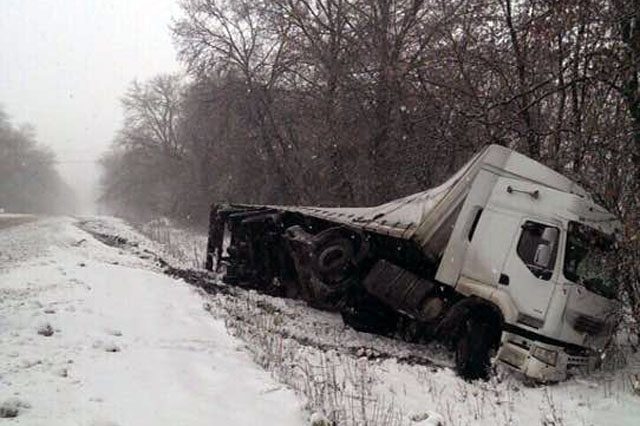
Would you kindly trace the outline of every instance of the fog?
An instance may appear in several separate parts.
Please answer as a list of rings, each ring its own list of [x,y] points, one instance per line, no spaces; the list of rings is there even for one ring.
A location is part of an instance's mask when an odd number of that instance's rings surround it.
[[[57,158],[57,167],[63,178],[76,191],[79,213],[88,214],[95,212],[99,171],[96,160],[112,140],[121,123],[120,98],[133,79],[142,80],[160,72],[173,72],[178,70],[169,30],[171,18],[180,12],[176,0],[115,0],[111,1],[65,0],[3,0],[0,5],[0,106],[15,124],[29,123],[35,127],[37,141],[53,148]]]

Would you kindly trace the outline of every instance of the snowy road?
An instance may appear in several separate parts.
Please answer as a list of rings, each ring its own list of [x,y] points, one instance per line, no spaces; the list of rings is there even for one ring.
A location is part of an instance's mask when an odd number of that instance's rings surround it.
[[[305,417],[296,396],[253,363],[239,341],[228,334],[222,321],[215,319],[204,310],[202,297],[185,283],[149,270],[142,259],[99,242],[73,224],[73,218],[50,218],[0,229],[0,417],[17,416],[0,420],[1,424],[40,425],[243,425],[252,424],[297,425],[305,423]]]
[[[0,229],[8,228],[14,226],[32,221],[36,219],[36,217],[31,215],[22,215],[8,214],[0,213]]]

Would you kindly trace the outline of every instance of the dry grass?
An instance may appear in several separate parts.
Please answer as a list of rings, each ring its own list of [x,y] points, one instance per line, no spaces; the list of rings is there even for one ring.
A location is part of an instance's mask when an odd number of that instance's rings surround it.
[[[227,327],[236,336],[243,340],[257,363],[273,374],[275,378],[304,396],[306,400],[306,407],[309,412],[321,412],[332,424],[341,425],[402,426],[410,423],[393,400],[382,397],[374,392],[374,385],[380,381],[366,359],[341,354],[336,351],[325,351],[302,345],[294,339],[285,338],[274,331],[280,324],[279,314],[261,314],[254,309],[255,304],[249,299],[243,301],[233,298],[217,297],[218,310],[223,311]],[[251,323],[245,320],[253,317]]]
[[[211,310],[216,316],[224,319],[229,330],[244,342],[257,363],[272,373],[277,380],[304,396],[309,413],[321,413],[334,425],[399,425],[420,424],[423,413],[414,414],[406,412],[407,395],[416,394],[417,398],[425,401],[425,409],[432,409],[442,415],[447,426],[461,426],[481,424],[510,425],[526,424],[549,426],[592,424],[591,407],[596,407],[600,399],[619,401],[634,391],[635,376],[631,373],[640,373],[640,359],[629,348],[638,347],[637,334],[627,332],[629,342],[617,338],[618,346],[612,345],[599,371],[585,373],[584,378],[577,378],[571,388],[579,384],[589,391],[570,399],[562,398],[562,391],[552,386],[524,390],[523,383],[505,370],[500,370],[489,382],[469,384],[463,381],[444,380],[429,367],[413,366],[409,369],[418,385],[410,389],[392,388],[383,381],[389,378],[384,366],[356,354],[307,345],[280,332],[289,318],[276,309],[268,310],[258,308],[265,296],[249,292],[241,291],[234,296],[220,294],[210,298]],[[141,230],[146,236],[161,244],[165,252],[185,266],[199,269],[204,259],[206,236],[172,228],[168,222],[155,221],[143,226]],[[523,410],[523,406],[533,403],[533,410]]]
[[[161,245],[164,255],[169,257],[178,263],[182,267],[197,269],[203,268],[206,254],[207,235],[196,232],[173,227],[168,219],[157,219],[138,226],[136,227],[142,234]]]

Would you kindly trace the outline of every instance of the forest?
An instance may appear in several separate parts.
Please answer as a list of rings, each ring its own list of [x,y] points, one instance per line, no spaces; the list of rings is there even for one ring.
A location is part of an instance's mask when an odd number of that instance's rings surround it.
[[[621,216],[624,226],[617,267],[632,307],[640,313],[640,1],[608,0],[182,0],[182,17],[175,19],[170,29],[185,73],[180,75],[160,74],[150,80],[133,82],[122,98],[123,125],[103,160],[102,203],[110,213],[141,219],[162,215],[191,225],[203,225],[212,202],[326,205],[374,205],[440,184],[484,145],[498,144],[513,148],[572,178],[597,196],[598,202]]]
[[[61,178],[56,169],[56,161],[55,156],[51,150],[37,142],[33,129],[28,125],[18,126],[14,125],[6,113],[0,107],[0,177],[0,209],[7,213],[23,213],[23,212],[56,214],[73,211],[74,197],[73,192]]]

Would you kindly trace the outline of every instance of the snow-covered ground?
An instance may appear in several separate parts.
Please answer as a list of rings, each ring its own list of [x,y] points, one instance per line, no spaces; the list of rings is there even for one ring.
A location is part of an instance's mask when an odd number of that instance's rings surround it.
[[[302,424],[325,417],[341,425],[435,425],[440,418],[444,425],[640,425],[640,396],[633,391],[634,374],[640,374],[640,360],[625,340],[606,364],[607,369],[555,385],[530,387],[501,367],[490,381],[467,383],[453,374],[450,355],[436,344],[425,347],[355,331],[343,325],[339,315],[315,310],[298,301],[274,298],[251,291],[226,287],[202,271],[181,270],[195,275],[196,284],[211,283],[209,292],[161,274],[166,265],[195,269],[202,261],[206,237],[172,227],[169,222],[157,222],[136,229],[120,220],[104,217],[80,219],[45,219],[0,230],[0,404],[19,410],[17,418],[0,420],[9,424],[97,425]]]
[[[306,397],[308,409],[323,412],[339,424],[398,425],[428,425],[439,416],[445,425],[640,425],[640,396],[635,393],[633,384],[640,376],[640,357],[633,347],[638,347],[637,338],[629,340],[620,335],[617,347],[610,352],[602,370],[579,376],[555,385],[530,387],[501,366],[489,382],[467,383],[456,376],[450,367],[452,363],[449,354],[437,345],[420,346],[355,331],[343,325],[338,315],[315,310],[298,301],[275,298],[234,288],[230,294],[223,292],[209,296],[212,312],[224,318],[229,329],[246,342],[256,361]],[[171,227],[168,223],[157,222],[145,228],[147,236],[172,234],[170,251],[164,244],[154,250],[166,253],[182,253],[181,258],[186,258],[192,251],[193,239],[178,238],[186,232]]]
[[[49,218],[0,230],[0,418],[0,424],[33,425],[245,425],[252,424],[297,425],[307,422],[299,398],[253,362],[241,341],[229,335],[222,320],[216,319],[204,309],[202,295],[191,286],[162,274],[144,254],[105,245],[74,225],[75,219]]]

